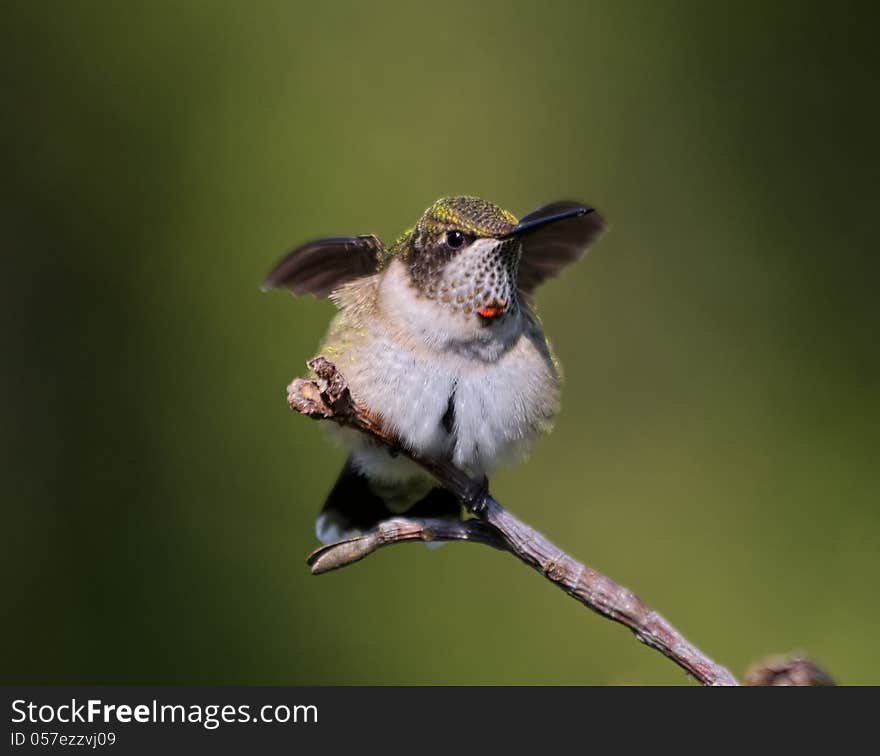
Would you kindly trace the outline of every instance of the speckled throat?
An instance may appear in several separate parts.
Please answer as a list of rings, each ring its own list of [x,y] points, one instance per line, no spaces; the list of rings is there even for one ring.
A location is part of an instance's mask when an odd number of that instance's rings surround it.
[[[451,313],[473,314],[493,305],[503,312],[511,312],[517,307],[516,284],[517,267],[520,254],[520,242],[514,239],[502,241],[491,238],[477,240],[459,253],[443,258],[438,255],[425,256],[409,265],[411,279],[422,295],[447,307]]]
[[[422,296],[446,306],[451,313],[481,314],[486,324],[517,308],[517,268],[521,252],[521,243],[515,238],[501,240],[496,238],[516,227],[517,218],[498,206],[475,197],[443,198],[426,210],[416,227],[399,241],[396,252],[406,263],[412,284]],[[446,242],[449,231],[464,234],[465,241],[460,248],[453,248]]]

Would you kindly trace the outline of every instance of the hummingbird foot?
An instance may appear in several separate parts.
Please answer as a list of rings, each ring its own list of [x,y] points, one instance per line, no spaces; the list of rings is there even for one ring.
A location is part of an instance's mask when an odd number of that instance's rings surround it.
[[[465,507],[469,513],[477,517],[481,517],[485,512],[487,504],[486,502],[489,490],[489,482],[487,476],[483,475],[480,479],[469,478],[462,491],[462,500]]]

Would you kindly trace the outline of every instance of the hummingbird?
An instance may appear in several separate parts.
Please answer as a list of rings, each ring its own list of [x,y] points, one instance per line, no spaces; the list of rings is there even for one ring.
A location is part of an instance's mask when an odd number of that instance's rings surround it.
[[[323,238],[298,247],[282,258],[266,277],[263,287],[330,298],[338,309],[320,350],[346,378],[353,400],[372,411],[405,447],[421,456],[447,460],[473,477],[482,478],[500,466],[523,459],[532,441],[550,430],[560,402],[561,370],[536,314],[533,293],[540,284],[580,258],[587,247],[607,229],[596,209],[575,201],[556,201],[518,219],[505,209],[474,196],[439,198],[389,247],[373,235]],[[358,431],[333,426],[332,430],[349,455],[316,520],[316,535],[324,544],[361,534],[383,519],[399,514],[422,517],[462,517],[462,504],[409,458],[396,454]]]

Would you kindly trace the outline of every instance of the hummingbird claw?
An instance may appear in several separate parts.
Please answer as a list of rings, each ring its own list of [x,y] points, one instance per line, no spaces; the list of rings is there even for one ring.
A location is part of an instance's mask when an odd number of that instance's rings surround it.
[[[485,511],[489,485],[487,476],[483,475],[480,479],[476,479],[470,478],[463,492],[463,502],[467,510],[476,517],[480,517]]]

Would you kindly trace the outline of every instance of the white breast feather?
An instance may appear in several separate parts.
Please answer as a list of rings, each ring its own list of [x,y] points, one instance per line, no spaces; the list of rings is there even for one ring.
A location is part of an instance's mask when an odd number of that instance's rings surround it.
[[[439,306],[430,308],[409,283],[404,266],[396,260],[378,281],[378,310],[360,324],[360,336],[347,346],[337,363],[348,379],[354,398],[381,414],[387,425],[410,447],[426,455],[451,455],[455,464],[475,475],[487,473],[499,465],[522,457],[535,436],[548,430],[558,405],[559,383],[556,369],[543,342],[522,332],[534,325],[525,311],[510,314],[499,326],[485,329],[476,316],[450,313]],[[401,457],[393,458],[358,433],[342,433],[343,442],[353,451],[356,465],[372,478],[391,484],[425,474],[410,461]],[[451,437],[444,428],[442,420],[454,391],[455,426]]]

